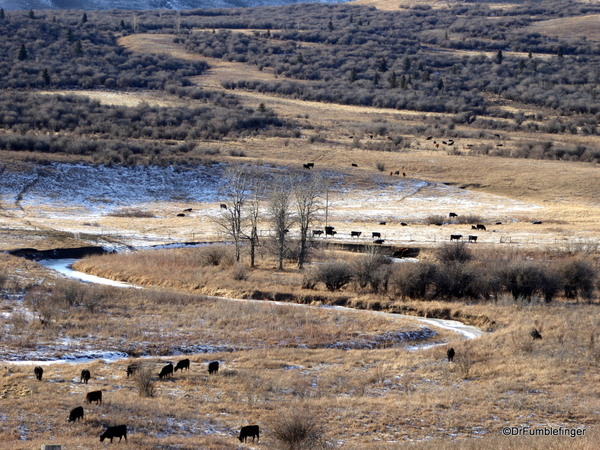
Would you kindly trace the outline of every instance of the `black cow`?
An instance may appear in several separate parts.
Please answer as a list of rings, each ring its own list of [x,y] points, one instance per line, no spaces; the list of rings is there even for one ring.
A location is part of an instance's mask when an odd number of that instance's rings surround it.
[[[540,339],[541,341],[542,337],[542,336],[538,330],[534,328],[530,333],[534,340]]]
[[[176,215],[178,216],[176,217],[185,217],[185,214],[181,213],[180,213]]]
[[[189,372],[190,366],[190,360],[186,358],[177,362],[176,366],[174,368],[175,373],[178,369],[179,369],[183,371],[184,368],[188,370]]]
[[[306,164],[308,165],[307,166],[311,167],[309,168],[314,168],[314,162],[310,162]]]
[[[478,237],[473,235],[469,235],[468,237],[468,241],[471,242],[476,242]]]
[[[83,419],[84,415],[84,410],[82,406],[78,406],[78,407],[72,409],[70,412],[68,420],[69,422],[73,422],[80,419]]]
[[[191,212],[192,210],[192,208],[186,208],[188,209],[184,209],[183,212]]]
[[[363,233],[359,231],[351,231],[351,237],[361,237],[359,236]]]
[[[385,225],[388,223],[385,221],[381,221],[380,223],[379,221],[379,225]]]
[[[113,442],[113,438],[119,437],[119,443],[124,436],[126,442],[127,440],[127,429],[126,425],[119,425],[117,426],[108,427],[100,436],[100,442],[102,442],[106,439],[110,439],[111,444]]]
[[[542,224],[542,221],[533,221],[532,224]]]
[[[321,236],[323,234],[323,230],[312,230],[313,237],[314,236]]]
[[[396,171],[395,170],[394,175],[400,175],[400,171]]]
[[[43,372],[43,368],[39,366],[36,366],[34,369],[34,373],[37,380],[42,380]]]
[[[455,352],[454,348],[449,348],[447,351],[447,355],[448,361],[453,361],[454,355],[455,357]]]
[[[503,223],[501,222],[496,222],[495,225],[500,225]]]
[[[486,228],[485,225],[481,224],[477,224],[476,227],[476,229],[480,230],[484,230],[485,232]]]
[[[457,217],[458,217],[458,214],[454,213],[455,212],[450,212],[449,215],[450,218]]]
[[[139,370],[140,366],[140,364],[138,363],[133,363],[128,365],[126,370],[127,376],[128,377],[134,374]]]
[[[227,205],[225,204],[220,204],[220,208],[223,209],[227,209]]]
[[[218,373],[219,367],[219,362],[217,361],[213,361],[208,364],[208,370],[209,374],[214,374]]]
[[[309,164],[308,164],[303,164],[304,169],[309,169],[310,171],[311,167]]]
[[[356,163],[352,163],[351,166],[354,167],[358,167]]]
[[[457,241],[462,239],[463,236],[461,235],[451,235],[450,237],[450,241],[455,240]]]
[[[382,239],[376,239],[372,242],[375,244],[383,244],[384,242],[384,240]]]
[[[426,140],[431,140],[432,138],[432,136],[428,136],[427,138],[426,136]]]
[[[381,233],[379,232],[372,232],[372,238],[381,238]]]
[[[96,391],[92,391],[87,393],[86,396],[86,403],[91,404],[91,403],[96,401],[97,405],[101,405],[102,401],[102,392],[103,391],[100,390]]]
[[[330,235],[332,236],[336,234],[335,230],[334,232],[334,227],[330,226],[326,226],[325,229],[325,234],[326,236]]]
[[[259,425],[247,425],[249,426],[244,426],[241,428],[239,438],[240,442],[246,442],[248,437],[252,437],[252,442],[254,442],[254,438],[256,437],[256,441],[258,444],[259,440]]]
[[[404,222],[401,222],[401,226],[407,226],[408,224]]]
[[[478,229],[477,226],[473,225],[471,225],[471,229],[476,230]]]
[[[90,371],[88,369],[84,369],[81,371],[80,382],[81,383],[83,383],[88,384],[88,382],[91,377]]]
[[[173,374],[174,368],[172,363],[168,363],[168,364],[164,366],[161,370],[159,374],[159,377],[160,379],[172,376]]]

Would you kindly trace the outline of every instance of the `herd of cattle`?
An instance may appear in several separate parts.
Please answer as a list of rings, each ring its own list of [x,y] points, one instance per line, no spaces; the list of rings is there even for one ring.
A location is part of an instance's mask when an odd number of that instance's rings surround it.
[[[107,439],[112,443],[114,438],[119,438],[119,442],[124,438],[127,442],[127,425],[121,424],[122,425],[110,426],[100,435],[100,443]],[[190,370],[190,360],[187,358],[177,362],[175,366],[170,362],[162,368],[158,375],[160,379],[171,377],[175,371],[185,369]],[[258,442],[259,438],[259,425],[242,426],[238,438],[242,442],[246,442],[249,437]],[[101,406],[103,393],[102,390],[95,390],[86,393],[85,400],[86,404],[96,403],[96,405]],[[84,410],[83,406],[78,406],[69,411],[68,422],[74,422],[84,419]],[[134,376],[140,369],[142,365],[138,362],[127,365],[126,372],[127,377]],[[208,375],[217,374],[219,369],[219,361],[213,361],[208,363]],[[91,372],[87,369],[81,370],[80,383],[87,384],[91,378]],[[39,381],[42,380],[44,371],[41,366],[35,366],[34,371],[35,378]]]

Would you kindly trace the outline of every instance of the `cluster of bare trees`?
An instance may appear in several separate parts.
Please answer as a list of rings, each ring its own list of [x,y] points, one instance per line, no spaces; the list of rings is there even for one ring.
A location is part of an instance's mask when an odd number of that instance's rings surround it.
[[[309,228],[313,224],[322,208],[325,181],[317,172],[307,172],[282,174],[272,177],[260,171],[260,167],[240,166],[231,166],[224,175],[221,193],[225,202],[216,221],[221,231],[233,241],[236,260],[240,261],[243,242],[248,240],[249,246],[250,266],[254,268],[256,260],[256,251],[259,244],[259,224],[266,222],[270,225],[272,244],[278,259],[278,267],[282,271],[289,244],[288,232],[290,228],[295,225],[300,229],[296,257],[298,268],[302,269],[308,256],[309,236]]]

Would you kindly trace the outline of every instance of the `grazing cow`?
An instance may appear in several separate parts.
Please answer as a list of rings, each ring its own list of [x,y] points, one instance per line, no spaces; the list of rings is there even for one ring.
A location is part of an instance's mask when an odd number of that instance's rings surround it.
[[[533,221],[532,224],[542,224],[542,221]]]
[[[187,369],[189,372],[190,366],[190,360],[186,358],[177,362],[176,366],[174,368],[175,373],[178,369],[183,371],[183,369]]]
[[[254,442],[254,438],[256,437],[256,441],[258,444],[259,440],[259,425],[247,425],[249,426],[244,426],[241,428],[239,438],[240,442],[246,442],[248,437],[252,437],[252,442]]]
[[[427,138],[426,136],[426,140],[431,140],[432,138],[432,136],[428,136]]]
[[[450,241],[455,240],[457,241],[462,239],[463,236],[461,235],[451,235],[450,237]]]
[[[335,227],[330,226],[326,226],[325,229],[325,234],[326,236],[331,235],[332,237],[335,233],[334,229]]]
[[[126,370],[127,376],[128,377],[135,374],[139,369],[140,368],[140,364],[138,363],[133,363],[128,365]]]
[[[102,401],[102,392],[103,391],[100,390],[96,391],[92,391],[87,393],[86,396],[86,403],[90,404],[95,401],[97,405],[101,405]]]
[[[447,351],[447,357],[448,361],[453,361],[454,355],[455,357],[455,352],[454,348],[449,348]]]
[[[438,148],[439,148],[439,144],[435,144],[435,147]]]
[[[78,406],[78,407],[72,409],[70,412],[68,420],[69,422],[73,422],[80,419],[83,419],[84,415],[84,410],[82,406]]]
[[[387,222],[385,221],[381,221],[383,222],[379,222],[379,225],[386,225]]]
[[[396,171],[395,170],[394,175],[400,175],[400,171]]]
[[[476,229],[480,230],[484,230],[485,232],[486,228],[485,225],[481,224],[477,224],[476,227]]]
[[[80,382],[81,383],[83,383],[88,384],[88,382],[91,377],[90,371],[88,369],[84,369],[81,371]]]
[[[371,133],[369,136],[370,139],[373,139],[373,135]]]
[[[314,162],[310,162],[306,164],[311,168],[314,168]]]
[[[164,366],[161,370],[159,374],[159,378],[161,379],[172,376],[173,374],[174,368],[172,363],[168,363],[168,364]]]
[[[176,215],[178,216],[176,217],[185,217],[185,214],[181,213],[180,213]]]
[[[500,225],[503,223],[501,222],[496,222],[495,225]]]
[[[437,222],[435,223],[434,224],[434,225],[439,226],[443,226],[443,223],[441,222]]]
[[[349,136],[349,139],[353,139],[355,137],[353,136]]]
[[[314,236],[321,236],[323,234],[323,230],[312,230],[313,237]]]
[[[381,233],[379,232],[372,232],[372,238],[381,238]]]
[[[389,175],[392,176],[393,174],[393,172],[390,172]]]
[[[402,176],[405,177],[406,177],[406,173],[404,172],[402,172]]]
[[[442,141],[442,142],[444,145],[448,145],[446,141]]]
[[[455,212],[450,212],[449,215],[450,218],[457,217],[458,217],[458,214],[454,213]]]
[[[375,244],[383,244],[385,240],[383,239],[377,239],[372,242]]]
[[[305,169],[309,169],[310,171],[311,167],[309,164],[303,164],[303,168]]]
[[[214,374],[218,373],[219,367],[219,362],[217,361],[213,361],[208,364],[208,370],[209,374]]]
[[[500,135],[498,134],[494,134],[495,137],[500,138]]]
[[[407,226],[408,224],[404,222],[399,223],[402,225],[400,226]]]
[[[227,205],[225,204],[220,204],[220,208],[223,209],[227,209]]]
[[[453,140],[449,140],[448,143],[448,145],[452,146],[454,143],[454,141]]]
[[[359,236],[363,233],[359,231],[351,231],[351,237],[361,237]]]
[[[471,225],[471,229],[476,230],[478,229],[477,226],[473,225]]]
[[[191,212],[192,210],[192,208],[188,208],[183,210],[185,212]]]
[[[43,372],[43,368],[39,366],[37,366],[34,368],[34,372],[36,379],[41,381],[42,380]]]
[[[356,163],[352,163],[351,166],[354,167],[358,167]]]
[[[468,242],[476,242],[478,237],[479,236],[469,235],[468,238]]]
[[[504,145],[502,144],[496,144],[497,147],[501,147]]]
[[[541,341],[542,337],[542,336],[537,329],[534,328],[530,333],[534,340],[540,339]]]
[[[111,444],[114,438],[118,437],[120,442],[124,436],[126,442],[127,440],[127,429],[126,425],[119,425],[117,426],[108,427],[100,437],[100,442],[102,442],[106,439],[110,439]]]

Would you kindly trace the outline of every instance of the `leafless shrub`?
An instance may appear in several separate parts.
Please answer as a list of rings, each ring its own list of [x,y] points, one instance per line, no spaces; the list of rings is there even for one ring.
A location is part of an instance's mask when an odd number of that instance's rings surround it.
[[[317,276],[318,281],[323,282],[328,290],[333,292],[340,289],[351,281],[354,275],[352,269],[348,263],[344,261],[330,261],[321,265],[316,268]]]
[[[394,295],[402,298],[425,299],[434,285],[438,269],[435,264],[428,262],[421,262],[417,263],[405,263],[400,265],[392,274],[390,281]]]
[[[313,269],[306,270],[303,275],[302,286],[303,289],[315,289],[319,281],[318,277],[319,277],[317,268],[311,268]]]
[[[446,221],[446,217],[439,215],[431,215],[425,218],[425,223],[430,225],[437,224],[442,224]]]
[[[141,397],[153,397],[155,393],[155,386],[152,378],[153,376],[153,372],[151,368],[142,365],[137,371],[134,377],[135,382],[138,389],[138,392]]]
[[[229,155],[233,157],[245,157],[246,155],[244,151],[242,150],[229,149]]]
[[[104,300],[105,295],[104,291],[100,288],[96,288],[90,290],[84,294],[81,298],[81,303],[90,313],[94,313],[94,311],[101,305],[103,298]]]
[[[228,265],[227,263],[231,258],[229,254],[230,252],[229,248],[223,245],[211,245],[199,249],[198,257],[198,261],[201,266],[211,266]]]
[[[10,315],[7,321],[10,329],[10,335],[17,335],[23,333],[23,331],[28,329],[30,322],[30,320],[25,312],[19,311],[10,314]]]
[[[597,274],[591,263],[589,261],[578,259],[574,259],[564,262],[562,269],[562,274],[564,281],[564,286],[565,296],[572,299],[579,297],[589,301],[592,298]]]
[[[454,223],[455,222],[459,224],[476,224],[483,223],[483,219],[479,216],[474,214],[468,214],[466,215],[460,215],[454,219]]]
[[[123,208],[111,212],[107,215],[114,217],[137,218],[152,218],[156,217],[155,214],[149,211],[144,211],[140,209],[136,208]]]
[[[463,263],[471,260],[473,256],[470,250],[465,242],[457,242],[450,244],[446,244],[442,246],[436,251],[436,255],[440,262],[445,263],[456,262]]]
[[[454,358],[455,366],[458,374],[464,379],[468,379],[473,365],[473,361],[468,351],[464,351]]]
[[[369,285],[375,291],[386,291],[390,273],[389,266],[391,263],[390,259],[382,255],[378,254],[375,250],[371,250],[368,254],[360,258],[353,263],[354,274],[354,278],[359,287],[363,289]]]
[[[380,171],[382,172],[385,171],[385,163],[381,162],[376,162],[376,168]]]
[[[271,425],[273,435],[279,444],[279,448],[287,450],[298,450],[321,449],[330,448],[325,437],[325,431],[323,425],[323,421],[313,412],[307,409],[292,409],[278,415]]]
[[[239,281],[244,281],[248,280],[249,276],[249,272],[248,270],[244,265],[240,264],[235,264],[232,268],[231,272],[232,276],[233,279]]]

